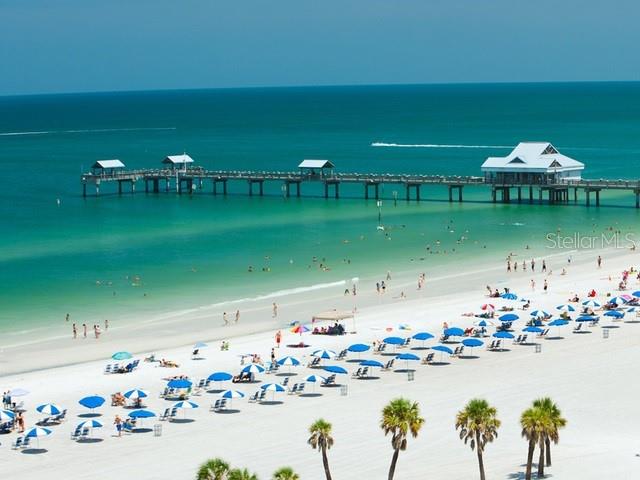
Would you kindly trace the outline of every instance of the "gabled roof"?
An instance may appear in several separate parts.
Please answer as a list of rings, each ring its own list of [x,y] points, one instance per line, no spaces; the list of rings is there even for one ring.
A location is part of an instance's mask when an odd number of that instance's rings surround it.
[[[190,156],[185,153],[186,154],[168,156],[164,159],[162,163],[167,164],[172,164],[174,165],[179,164],[181,165],[189,163],[193,163],[194,161]]]
[[[334,164],[327,160],[319,160],[307,159],[309,160],[304,160],[299,164],[298,168],[334,168]]]
[[[549,170],[555,171],[572,170],[580,170],[584,169],[584,164],[567,156],[560,154],[556,148],[549,142],[520,142],[510,154],[504,157],[488,157],[482,166],[482,170],[527,171],[543,172]]]
[[[124,168],[125,166],[120,160],[116,159],[113,159],[109,160],[99,160],[94,163],[92,167],[92,168],[96,169],[100,168],[101,169]]]

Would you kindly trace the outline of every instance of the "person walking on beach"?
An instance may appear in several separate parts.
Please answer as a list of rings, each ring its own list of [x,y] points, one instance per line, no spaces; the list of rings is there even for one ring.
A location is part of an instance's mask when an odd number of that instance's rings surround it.
[[[275,318],[277,317],[278,313],[278,307],[276,303],[274,302],[273,301],[272,308],[272,317]]]
[[[507,272],[511,272],[511,263],[509,259],[507,262]]]
[[[16,416],[17,432],[20,433],[24,433],[25,429],[25,422],[23,412],[19,412]]]
[[[355,282],[352,287],[352,295],[355,296],[356,296],[357,292]]]
[[[123,425],[122,424],[122,420],[120,416],[118,415],[116,415],[114,420],[114,424],[117,432],[117,436],[120,437],[122,436],[122,429]]]
[[[547,271],[546,263],[544,259],[542,262],[542,271],[543,273]]]
[[[77,339],[77,328],[75,322],[72,326],[72,331],[73,339]]]
[[[531,283],[530,281],[531,286],[531,290],[534,291],[535,291],[535,283],[534,279],[531,279]]]
[[[87,327],[86,323],[83,323],[83,337],[86,338],[87,338]]]
[[[532,272],[535,272],[535,261],[532,257],[531,262],[531,268]]]
[[[602,259],[600,255],[597,258],[597,267],[600,268],[601,268],[602,263]]]
[[[544,293],[547,293],[548,287],[548,283],[546,279],[545,278],[543,287]]]
[[[224,326],[228,326],[229,324],[227,317],[227,313],[225,312],[223,312],[223,318]]]
[[[240,312],[238,309],[235,314],[235,319],[236,320],[233,322],[237,324],[239,320],[240,316]]]
[[[271,358],[271,362],[274,367],[276,363],[275,349],[273,348],[272,347],[270,356]]]
[[[278,348],[280,348],[281,339],[282,335],[280,330],[278,330],[275,336],[276,346]]]

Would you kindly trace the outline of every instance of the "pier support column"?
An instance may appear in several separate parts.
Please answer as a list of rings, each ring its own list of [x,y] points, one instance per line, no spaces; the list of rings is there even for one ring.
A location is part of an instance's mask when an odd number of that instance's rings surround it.
[[[585,190],[585,198],[586,206],[589,207],[590,205],[590,190],[586,189]]]
[[[521,203],[522,201],[522,188],[520,187],[517,188],[518,196],[518,203]]]
[[[144,181],[145,191],[145,193],[148,194],[149,192],[149,182],[146,178]]]
[[[253,196],[253,183],[250,179],[248,182],[249,192],[249,196]]]
[[[449,185],[448,188],[448,200],[451,204],[453,201],[453,187]]]
[[[600,205],[600,190],[597,190],[595,191],[596,195],[596,206],[599,207]]]
[[[259,195],[262,196],[264,195],[263,186],[264,182],[262,181],[260,181],[259,184]]]
[[[335,198],[338,199],[339,199],[339,183],[335,183],[334,185],[335,193]]]
[[[365,200],[368,200],[369,198],[369,187],[367,183],[364,183],[364,192]]]
[[[158,179],[154,179],[153,182],[153,191],[154,193],[158,193],[159,191],[159,181]]]
[[[532,204],[533,202],[533,187],[531,186],[529,186],[529,203]]]
[[[136,190],[136,185],[135,181],[132,180],[131,183],[131,193],[134,194]]]
[[[577,203],[578,199],[578,188],[576,187],[574,187],[574,203]]]
[[[118,180],[118,194],[121,195],[122,193],[122,181],[120,180]]]
[[[375,186],[375,199],[378,200],[379,198],[379,184],[376,183]]]
[[[635,208],[640,208],[640,190],[634,190],[635,198]]]
[[[328,185],[326,182],[324,185],[324,195],[325,199],[328,199]]]
[[[416,201],[419,202],[420,202],[421,198],[421,185],[417,184],[415,187],[416,191]]]
[[[459,186],[458,189],[458,199],[459,203],[462,203],[463,201],[463,186]]]

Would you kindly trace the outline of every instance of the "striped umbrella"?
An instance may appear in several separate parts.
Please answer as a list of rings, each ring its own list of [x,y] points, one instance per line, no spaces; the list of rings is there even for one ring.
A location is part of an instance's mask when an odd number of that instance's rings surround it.
[[[332,350],[328,350],[322,349],[321,350],[317,350],[312,353],[311,355],[322,359],[330,359],[335,357],[336,356],[336,352]]]
[[[283,385],[276,383],[269,383],[264,385],[263,386],[262,384],[261,389],[265,391],[271,391],[272,393],[272,401],[275,397],[276,392],[280,393],[286,391],[286,389]]]
[[[149,395],[147,391],[140,389],[133,389],[124,393],[124,397],[130,400],[135,400],[145,398]]]
[[[598,302],[594,300],[587,300],[582,303],[582,305],[586,307],[597,308],[601,306],[602,305]]]
[[[61,409],[57,406],[54,404],[49,403],[47,404],[43,404],[38,406],[36,409],[38,412],[47,415],[57,415],[61,414]]]
[[[173,408],[186,410],[189,409],[195,409],[199,408],[199,405],[193,402],[189,401],[179,401],[173,405]]]
[[[559,305],[555,308],[559,311],[564,312],[574,312],[575,310],[575,309],[572,305],[568,304],[561,304],[563,305]]]
[[[89,428],[90,429],[103,427],[103,425],[100,421],[93,419],[91,420],[87,420],[82,422],[78,424],[76,428],[79,429]]]
[[[277,364],[281,366],[296,366],[300,365],[300,361],[294,357],[290,356],[286,356],[282,358],[278,360],[277,359]]]
[[[543,310],[535,310],[531,312],[530,311],[530,316],[536,318],[544,318],[550,315],[545,311]]]
[[[225,390],[218,395],[222,398],[232,399],[235,398],[242,398],[246,395],[244,393],[237,390]]]
[[[251,364],[240,370],[244,373],[262,373],[266,370],[265,369],[264,367],[258,364]]]
[[[291,329],[292,334],[293,333],[294,333],[302,335],[302,334],[310,331],[310,328],[304,325],[300,324],[295,326]]]
[[[42,437],[46,437],[52,434],[52,430],[45,428],[39,427],[35,427],[29,430],[28,430],[26,434],[25,433],[25,438],[36,438],[37,444],[39,448],[39,439]]]
[[[6,422],[11,421],[15,419],[15,413],[8,410],[0,410],[0,422]]]
[[[613,298],[609,299],[609,303],[615,304],[619,306],[624,304],[628,302],[628,301],[625,297],[621,296],[616,296],[618,297],[611,297]]]
[[[312,391],[315,392],[315,387],[316,383],[323,383],[326,379],[326,377],[318,375],[313,374],[306,377],[305,377],[304,381],[310,383],[312,383],[313,387]]]

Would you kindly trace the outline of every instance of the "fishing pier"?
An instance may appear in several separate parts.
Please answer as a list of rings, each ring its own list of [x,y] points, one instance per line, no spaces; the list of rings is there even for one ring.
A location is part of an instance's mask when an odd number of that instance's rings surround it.
[[[515,179],[496,178],[489,175],[481,176],[452,176],[405,174],[351,173],[336,173],[332,163],[326,160],[305,160],[299,166],[298,171],[256,171],[210,170],[194,165],[192,158],[185,154],[166,158],[161,168],[127,170],[120,160],[105,160],[96,162],[91,171],[81,175],[82,192],[85,197],[90,194],[99,195],[104,186],[115,185],[116,189],[109,188],[110,192],[119,194],[141,192],[157,194],[163,193],[228,195],[229,191],[228,185],[232,182],[245,185],[247,196],[265,196],[265,183],[278,183],[284,197],[302,197],[305,184],[320,184],[325,198],[339,199],[341,185],[350,184],[361,185],[364,199],[382,199],[382,185],[393,185],[403,190],[407,201],[420,201],[426,199],[420,189],[427,186],[441,186],[448,194],[448,202],[464,202],[463,189],[467,187],[483,187],[489,190],[493,203],[530,203],[565,204],[578,202],[580,192],[587,206],[600,206],[600,192],[610,190],[627,191],[635,195],[635,207],[640,209],[640,180],[570,180],[556,181],[552,178],[540,178],[526,182]],[[394,191],[395,200],[398,192]]]

